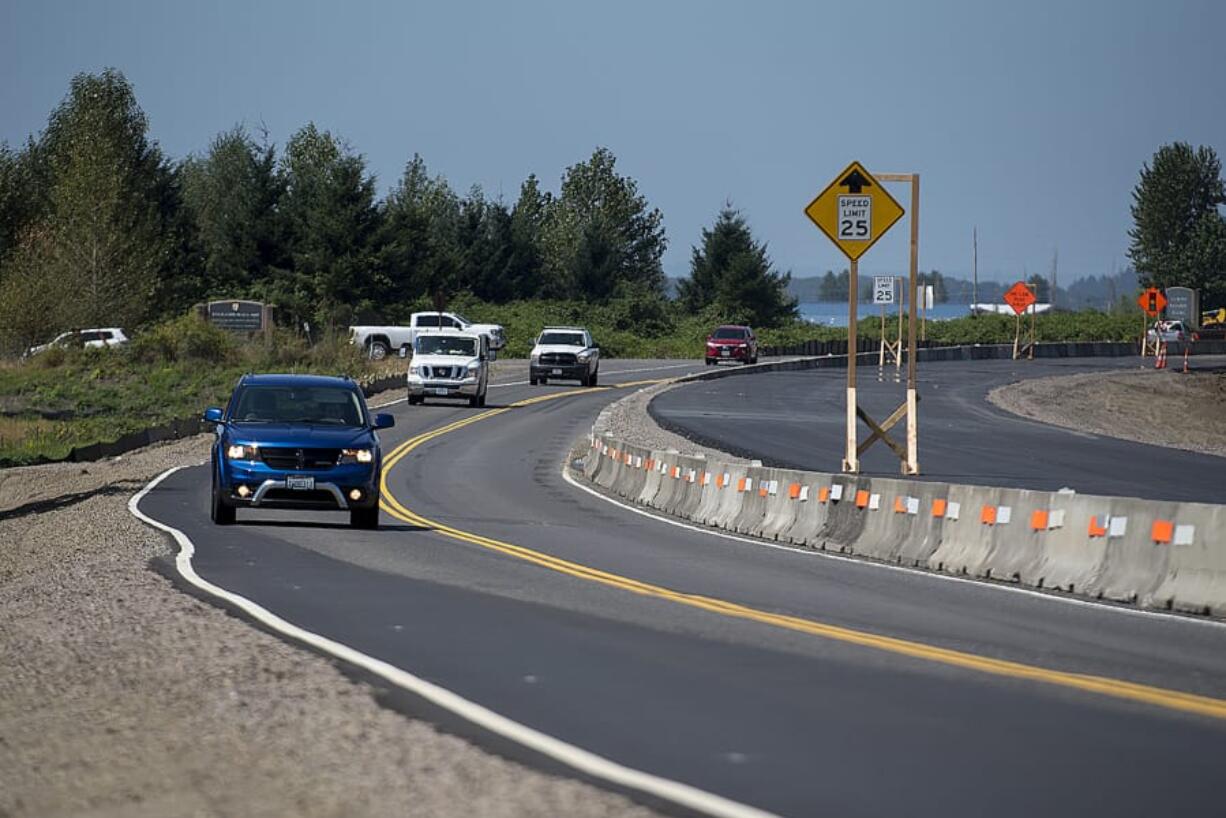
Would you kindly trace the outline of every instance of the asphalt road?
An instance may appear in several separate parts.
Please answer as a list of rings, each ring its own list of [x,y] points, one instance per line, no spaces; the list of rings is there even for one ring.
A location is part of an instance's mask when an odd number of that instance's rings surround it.
[[[1226,502],[1226,462],[1222,458],[1141,444],[1038,423],[999,409],[985,399],[991,389],[1024,379],[1066,374],[1139,368],[1138,358],[991,360],[922,364],[919,369],[919,459],[923,480],[1048,490],[1069,487],[1086,494],[1216,503]],[[845,447],[846,370],[832,368],[728,378],[703,382],[668,391],[651,401],[650,412],[665,426],[690,438],[703,440],[720,449],[763,460],[766,465],[838,473]],[[880,423],[905,399],[905,383],[894,383],[894,368],[887,367],[885,381],[878,380],[878,367],[860,365],[857,388],[859,404]],[[899,477],[899,459],[879,442],[862,455],[861,468],[865,474]],[[892,433],[896,441],[905,442],[905,427],[900,423]],[[868,427],[860,422],[858,434],[861,442],[870,435]]]
[[[685,529],[614,506],[564,482],[559,469],[570,445],[621,390],[509,385],[491,393],[491,407],[558,392],[569,396],[509,409],[422,442],[387,472],[387,484],[396,501],[431,524],[385,516],[379,532],[351,531],[341,515],[240,511],[239,525],[222,529],[208,523],[208,468],[176,472],[141,502],[143,512],[186,533],[196,545],[195,569],[207,580],[254,600],[285,619],[421,676],[517,721],[631,767],[686,783],[754,807],[789,815],[1142,815],[1213,811],[1220,807],[1220,760],[1226,747],[1226,720],[1079,690],[1056,683],[992,674],[769,624],[774,614],[1027,665],[1226,699],[1226,627],[1191,620],[1135,613],[743,542]],[[385,448],[481,412],[463,406],[399,406]],[[677,363],[607,362],[601,372],[603,384],[678,374]],[[467,734],[473,730],[401,695],[388,702]],[[721,600],[763,612],[761,620],[715,613],[698,600]],[[625,589],[611,575],[680,591],[674,598]],[[475,738],[504,753],[517,751],[477,732]]]

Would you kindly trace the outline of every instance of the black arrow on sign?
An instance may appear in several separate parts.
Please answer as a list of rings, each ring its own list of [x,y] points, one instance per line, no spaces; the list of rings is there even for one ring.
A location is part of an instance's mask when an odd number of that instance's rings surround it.
[[[846,186],[851,194],[860,194],[863,187],[872,187],[872,182],[861,173],[859,169],[852,169],[854,170],[839,182],[839,186]]]

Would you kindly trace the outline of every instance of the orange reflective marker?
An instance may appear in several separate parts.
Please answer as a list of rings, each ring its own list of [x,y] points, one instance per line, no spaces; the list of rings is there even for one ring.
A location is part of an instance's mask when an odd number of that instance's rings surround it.
[[[1165,520],[1155,520],[1152,525],[1151,533],[1151,537],[1154,542],[1160,544],[1170,544],[1173,538],[1174,532],[1174,522]]]
[[[799,498],[800,494],[801,486],[799,483],[792,483],[789,487],[789,491],[788,495],[790,499],[795,499]]]
[[[1037,509],[1032,512],[1030,522],[1031,529],[1037,531],[1043,531],[1047,530],[1049,521],[1049,512],[1045,509]]]
[[[1090,537],[1102,537],[1106,536],[1108,531],[1105,518],[1101,525],[1098,516],[1092,516],[1089,523],[1088,532]]]
[[[746,478],[743,477],[738,479],[737,490],[739,492],[744,492],[746,487]]]
[[[940,518],[945,516],[947,509],[947,500],[943,498],[937,498],[933,500],[932,513],[933,517]]]
[[[993,525],[996,523],[997,515],[997,506],[984,505],[981,510],[981,523],[988,525]]]
[[[906,513],[906,503],[905,498],[901,496],[897,496],[894,503],[894,513]]]
[[[827,485],[819,488],[818,495],[819,502],[824,504],[828,502],[830,495],[830,489]]]
[[[768,484],[761,482],[759,484],[759,493],[758,491],[760,497],[766,497],[768,492]]]
[[[859,508],[864,508],[868,506],[870,498],[870,493],[866,490],[858,490],[855,499],[855,505]]]
[[[722,489],[723,487],[723,474],[720,473],[716,475],[715,483],[717,488]]]

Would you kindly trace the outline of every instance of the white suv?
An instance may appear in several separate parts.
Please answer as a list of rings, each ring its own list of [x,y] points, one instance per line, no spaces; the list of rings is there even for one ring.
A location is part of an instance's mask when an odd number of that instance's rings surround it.
[[[119,347],[127,344],[129,339],[121,328],[95,328],[61,333],[48,343],[31,347],[25,353],[26,357],[36,355],[55,347],[65,348],[75,346],[81,346],[85,348],[98,348]]]
[[[490,351],[488,335],[452,330],[421,330],[414,339],[413,354],[407,373],[407,400],[410,405],[421,404],[427,396],[466,398],[472,407],[485,406],[489,375],[489,364],[496,354]],[[407,350],[402,350],[402,356],[407,358]]]
[[[590,334],[586,329],[574,327],[547,327],[540,334],[531,353],[529,377],[530,385],[545,384],[550,378],[575,379],[585,386],[597,386],[600,355],[599,347],[594,344]]]

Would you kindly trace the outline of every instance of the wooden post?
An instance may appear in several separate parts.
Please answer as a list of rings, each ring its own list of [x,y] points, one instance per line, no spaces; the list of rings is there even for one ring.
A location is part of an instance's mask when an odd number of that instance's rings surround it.
[[[857,446],[857,402],[856,393],[858,278],[858,262],[851,259],[849,282],[849,303],[847,387],[847,416],[846,451],[842,466],[843,472],[858,473],[859,469]]]
[[[897,342],[895,348],[895,359],[896,371],[900,370],[902,361],[903,341],[903,311],[902,302],[903,288],[902,284],[904,279],[897,276],[895,280],[896,284],[895,289],[898,306],[898,331]]]
[[[879,349],[879,370],[883,369],[885,364],[886,342],[886,307],[883,303],[881,306],[880,338]],[[882,374],[879,371],[879,376]]]
[[[907,405],[907,460],[903,467],[903,473],[913,475],[919,473],[918,454],[918,439],[916,352],[915,320],[916,302],[916,280],[918,272],[918,240],[920,175],[915,173],[911,175],[910,244],[910,320],[908,332],[908,377],[906,401]]]
[[[1037,311],[1036,307],[1033,303],[1030,308],[1031,313],[1029,346],[1028,355],[1028,360],[1034,360],[1035,348],[1037,342],[1036,329],[1036,317]]]

